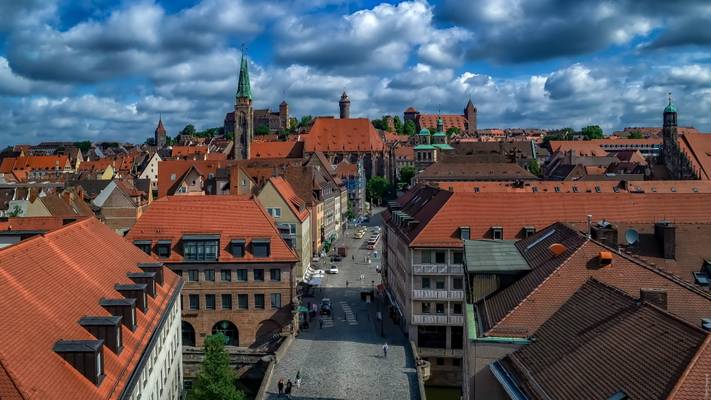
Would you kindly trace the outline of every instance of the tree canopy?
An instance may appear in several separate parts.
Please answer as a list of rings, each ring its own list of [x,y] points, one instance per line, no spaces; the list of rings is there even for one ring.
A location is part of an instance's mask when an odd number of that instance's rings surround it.
[[[307,116],[302,116],[301,120],[299,121],[298,128],[305,128],[309,126],[312,122],[313,121],[313,117],[310,115],[305,115]]]
[[[188,124],[181,130],[180,134],[183,135],[195,135],[196,131],[193,125],[192,124]]]
[[[88,151],[90,149],[91,145],[91,141],[78,141],[80,142],[75,142],[74,145],[81,150],[82,153],[84,153]]]
[[[539,160],[530,160],[528,164],[529,173],[530,171],[533,175],[540,176],[541,176],[542,173],[540,165],[538,161]]]
[[[404,124],[404,133],[409,136],[411,136],[415,135],[416,131],[416,126],[414,122],[415,121],[409,120]]]
[[[374,176],[366,183],[366,196],[372,203],[376,203],[380,204],[385,195],[389,188],[389,183],[384,177],[378,176]]]
[[[596,139],[600,139],[604,138],[604,135],[602,129],[597,125],[590,125],[590,126],[583,127],[581,132],[583,136],[584,136],[586,140]]]
[[[630,132],[628,138],[631,139],[644,139],[644,136],[640,131],[636,130],[635,130]]]
[[[457,134],[457,135],[461,133],[461,129],[457,127],[449,127],[451,128],[447,129],[446,134],[448,137],[454,135],[452,134]]]
[[[188,400],[245,400],[244,393],[236,389],[234,384],[235,378],[235,374],[229,365],[229,356],[224,348],[225,336],[220,333],[206,337],[204,346],[205,356],[204,360],[200,368],[194,385],[188,396]]]
[[[400,169],[400,181],[404,183],[409,184],[414,176],[415,175],[415,171],[414,167],[410,166],[404,166],[404,167]]]
[[[270,130],[268,126],[264,124],[260,124],[260,125],[256,127],[255,131],[255,135],[266,135],[270,133]]]

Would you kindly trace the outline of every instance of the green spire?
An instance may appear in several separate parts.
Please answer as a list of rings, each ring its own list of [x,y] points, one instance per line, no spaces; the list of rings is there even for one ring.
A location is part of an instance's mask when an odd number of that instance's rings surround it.
[[[668,95],[668,103],[667,107],[664,110],[665,113],[669,112],[670,113],[677,113],[677,109],[675,105],[672,101],[671,92],[669,92]]]
[[[243,47],[241,62],[239,77],[237,92],[236,97],[244,97],[252,99],[252,95],[249,76],[248,68],[248,64],[247,60],[245,56],[244,48]]]

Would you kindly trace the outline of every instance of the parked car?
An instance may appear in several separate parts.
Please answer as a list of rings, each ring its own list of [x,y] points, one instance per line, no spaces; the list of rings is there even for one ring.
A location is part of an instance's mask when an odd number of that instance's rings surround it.
[[[331,261],[334,262],[338,262],[342,261],[342,257],[339,255],[334,255],[331,257]]]
[[[338,274],[339,272],[339,271],[336,265],[332,265],[326,272],[330,274]]]

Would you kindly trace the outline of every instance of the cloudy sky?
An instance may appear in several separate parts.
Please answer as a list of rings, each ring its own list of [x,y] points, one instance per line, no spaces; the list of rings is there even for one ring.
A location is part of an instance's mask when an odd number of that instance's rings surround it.
[[[255,107],[275,107],[286,98],[292,114],[337,115],[339,94],[345,87],[352,100],[352,116],[378,117],[384,114],[401,114],[408,105],[426,112],[460,113],[470,96],[479,109],[479,127],[575,127],[598,123],[607,132],[627,126],[659,126],[667,92],[671,91],[680,110],[679,123],[711,132],[711,3],[707,0],[608,0],[460,0],[383,2],[348,0],[186,0],[142,1],[97,0],[0,0],[0,145],[56,140],[121,140],[142,142],[150,135],[161,112],[170,136],[190,122],[200,129],[219,126],[233,104],[242,42],[248,47]]]

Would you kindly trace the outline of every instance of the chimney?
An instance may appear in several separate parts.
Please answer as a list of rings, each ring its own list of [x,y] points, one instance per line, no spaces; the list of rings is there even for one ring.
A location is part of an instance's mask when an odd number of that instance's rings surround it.
[[[127,277],[137,284],[146,284],[146,291],[149,296],[154,297],[156,296],[156,272],[127,272]]]
[[[675,226],[671,223],[667,221],[662,221],[655,224],[655,236],[658,243],[662,246],[663,254],[664,259],[675,259]]]
[[[611,265],[613,260],[612,253],[609,251],[601,251],[598,256],[598,265],[602,267],[605,266]]]
[[[609,247],[617,248],[617,240],[618,232],[616,227],[605,220],[602,220],[596,224],[591,227],[591,238]]]
[[[640,299],[643,303],[647,303],[652,304],[658,307],[667,310],[667,293],[666,289],[654,288],[640,288]]]
[[[54,345],[53,350],[95,385],[99,386],[104,377],[103,346],[104,340],[59,340]]]
[[[135,299],[137,308],[144,312],[147,312],[148,305],[146,293],[147,289],[147,284],[115,284],[115,290],[122,294],[125,298],[130,299]]]
[[[136,327],[136,299],[101,299],[99,304],[112,315],[122,317],[121,321],[123,325],[127,327],[130,331],[134,331]]]
[[[592,219],[592,215],[587,215],[587,235],[589,239],[591,236]]]
[[[138,268],[146,272],[156,272],[155,279],[157,284],[162,286],[164,282],[163,264],[156,262],[152,262],[150,263],[138,263]]]
[[[121,353],[122,347],[121,324],[122,316],[89,316],[87,317],[83,317],[79,320],[79,324],[95,337],[100,340],[103,340],[105,345],[117,355]]]

